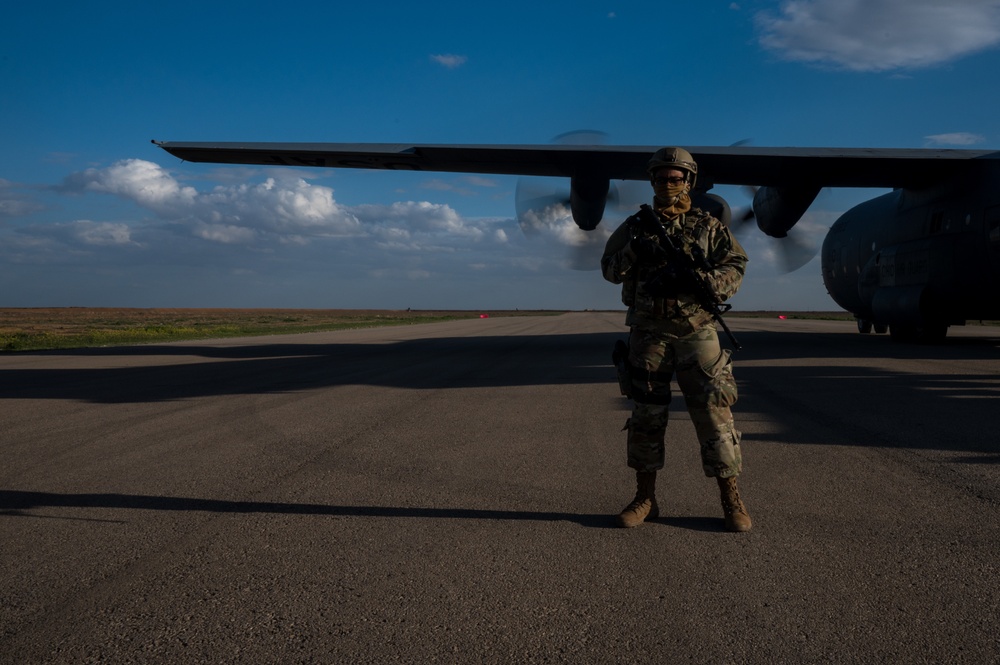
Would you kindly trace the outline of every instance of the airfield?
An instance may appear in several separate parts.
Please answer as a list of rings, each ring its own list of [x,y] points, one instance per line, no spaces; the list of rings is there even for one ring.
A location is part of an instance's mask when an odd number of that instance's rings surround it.
[[[724,532],[716,484],[702,475],[694,432],[679,394],[671,406],[666,468],[657,481],[662,519],[628,531],[614,527],[613,517],[632,497],[635,476],[625,465],[624,425],[630,405],[618,392],[609,353],[626,331],[620,313],[577,313],[554,316],[474,319],[401,327],[0,355],[0,663],[532,663],[759,663],[792,662],[989,663],[1000,661],[1000,449],[996,433],[1000,380],[1000,327],[953,328],[942,346],[896,345],[885,336],[858,336],[854,322],[733,318],[729,323],[745,348],[734,356],[740,399],[733,410],[743,435],[743,494],[755,523],[747,535]]]

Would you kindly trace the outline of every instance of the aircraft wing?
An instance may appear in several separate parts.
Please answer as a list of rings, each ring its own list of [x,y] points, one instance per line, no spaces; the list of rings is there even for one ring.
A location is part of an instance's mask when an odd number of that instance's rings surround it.
[[[660,146],[550,145],[476,145],[304,143],[152,142],[180,159],[192,162],[475,173],[537,176],[598,177],[619,180],[646,180],[645,163]],[[964,170],[973,173],[1000,158],[1000,152],[985,150],[816,148],[714,147],[685,147],[699,164],[699,190],[717,184],[783,187],[917,187],[960,174]]]

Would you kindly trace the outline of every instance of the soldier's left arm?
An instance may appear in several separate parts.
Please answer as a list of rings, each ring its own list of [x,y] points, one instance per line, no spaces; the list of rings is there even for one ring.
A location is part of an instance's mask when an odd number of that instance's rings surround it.
[[[602,274],[607,281],[617,284],[622,283],[628,273],[633,270],[636,258],[629,246],[631,232],[628,219],[612,233],[607,242],[601,261]]]
[[[727,300],[737,292],[741,284],[745,271],[748,258],[744,250],[726,226],[716,220],[709,237],[708,259],[714,268],[706,274],[709,284],[721,301]]]

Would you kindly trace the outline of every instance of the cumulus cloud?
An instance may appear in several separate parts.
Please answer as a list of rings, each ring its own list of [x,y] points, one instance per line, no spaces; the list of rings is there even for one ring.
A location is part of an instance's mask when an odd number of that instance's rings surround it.
[[[63,191],[80,193],[89,192],[112,194],[140,205],[164,219],[191,226],[196,237],[223,243],[248,243],[264,234],[272,234],[280,239],[293,239],[301,236],[314,237],[351,235],[362,231],[358,219],[333,199],[333,189],[309,183],[300,177],[281,182],[272,177],[256,184],[220,185],[201,193],[194,187],[181,184],[174,176],[157,164],[132,158],[102,169],[91,169],[69,175],[61,186]]]
[[[537,209],[532,209],[524,211],[519,220],[526,235],[530,236],[538,234],[545,235],[558,241],[562,244],[573,246],[586,242],[586,237],[573,220],[570,208],[564,204],[556,203]]]
[[[605,245],[611,233],[603,221],[594,231],[583,231],[574,221],[569,207],[561,203],[555,203],[540,208],[523,210],[518,221],[525,236],[550,248],[557,247],[570,250],[559,252],[560,262],[563,267],[578,270],[591,270],[597,268]]]
[[[332,189],[311,184],[300,178],[281,183],[271,177],[261,183],[230,186],[218,186],[209,192],[197,195],[191,211],[201,220],[285,235],[332,236],[350,235],[360,231],[360,223],[352,214],[334,200]]]
[[[394,228],[405,227],[407,233],[446,234],[467,239],[478,240],[485,234],[482,228],[459,215],[454,209],[447,205],[424,202],[407,201],[394,203],[388,206],[367,204],[354,207],[353,211],[366,226],[377,228],[383,233]]]
[[[467,61],[467,56],[463,55],[449,54],[435,54],[430,55],[430,59],[448,69],[455,69],[464,65]]]
[[[69,175],[57,190],[66,194],[109,194],[134,203],[155,215],[139,223],[77,221],[72,225],[37,225],[28,235],[82,248],[147,247],[163,251],[166,242],[172,251],[194,251],[182,248],[195,242],[273,252],[280,247],[302,246],[339,239],[336,251],[362,251],[363,247],[416,256],[425,261],[429,255],[476,251],[476,247],[493,247],[500,252],[510,245],[509,232],[513,219],[465,218],[449,205],[420,201],[401,201],[386,205],[344,206],[335,200],[332,188],[308,182],[288,170],[278,176],[263,177],[272,171],[242,172],[244,182],[223,179],[222,185],[214,172],[204,177],[212,184],[200,186],[180,182],[175,175],[155,163],[131,158],[104,168],[89,169]],[[579,241],[563,221],[557,233],[550,230],[547,234],[560,244],[579,245]],[[478,187],[496,187],[496,180],[473,177],[465,182]]]
[[[761,44],[785,59],[855,71],[872,72],[921,68],[945,63],[1000,44],[1000,0],[951,0],[947,3],[936,0],[785,0],[776,15],[769,12],[759,12],[755,17]]]
[[[110,193],[131,200],[145,207],[158,211],[169,211],[181,207],[192,205],[197,195],[195,188],[182,186],[168,173],[157,164],[139,159],[122,160],[109,167],[102,169],[93,168],[72,174],[65,179],[62,187],[65,191]]]
[[[179,276],[189,286],[182,302],[209,302],[211,289],[248,284],[246,296],[321,290],[326,282],[343,296],[353,279],[382,280],[385,292],[398,299],[408,283],[433,283],[435,288],[467,293],[473,280],[524,273],[559,275],[566,267],[596,269],[607,233],[603,226],[592,234],[578,230],[567,209],[540,211],[527,237],[510,217],[468,218],[449,205],[418,200],[351,206],[338,203],[331,188],[300,178],[294,170],[243,169],[237,177],[218,178],[218,170],[203,172],[193,169],[182,176],[153,162],[131,159],[70,174],[58,187],[48,188],[46,202],[62,194],[37,217],[26,208],[10,206],[10,211],[26,213],[0,226],[0,265],[27,266],[60,277],[59,285],[78,279],[70,275],[116,275],[123,280],[113,284],[145,293]],[[19,186],[0,181],[0,201],[19,201]],[[500,187],[496,180],[472,176],[464,182],[473,187]],[[304,275],[314,275],[309,282],[288,292],[281,290]],[[113,197],[132,204],[131,208],[106,199]],[[95,286],[98,300],[110,291]],[[199,279],[209,279],[203,290]]]

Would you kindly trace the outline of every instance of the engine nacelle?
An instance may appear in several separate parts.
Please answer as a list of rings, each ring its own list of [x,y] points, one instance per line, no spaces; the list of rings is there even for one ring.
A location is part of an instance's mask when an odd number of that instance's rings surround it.
[[[787,187],[760,187],[755,193],[753,201],[753,209],[759,229],[769,236],[776,238],[785,238],[788,232],[799,220],[818,195],[820,187],[793,188]]]
[[[722,222],[727,227],[731,227],[731,210],[727,202],[721,196],[705,192],[696,192],[691,195],[693,207],[703,210]]]
[[[617,197],[620,189],[612,192],[609,179],[599,176],[579,175],[571,178],[570,198],[569,202],[575,224],[585,231],[590,231],[595,229],[603,217],[609,197]],[[701,191],[691,193],[692,205],[709,213],[721,221],[728,227],[731,221],[731,211],[729,205],[721,196]],[[651,191],[648,196],[653,197]]]
[[[570,186],[570,205],[574,221],[583,231],[590,231],[595,229],[603,217],[610,186],[610,179],[605,176],[584,173],[572,176]]]

